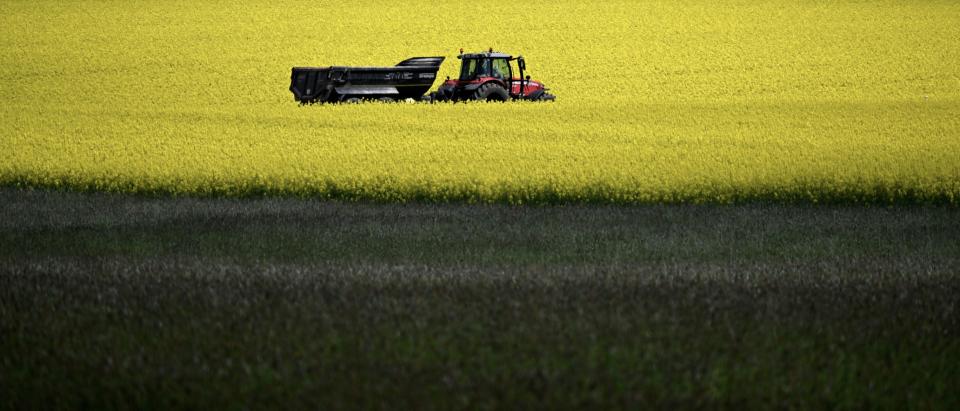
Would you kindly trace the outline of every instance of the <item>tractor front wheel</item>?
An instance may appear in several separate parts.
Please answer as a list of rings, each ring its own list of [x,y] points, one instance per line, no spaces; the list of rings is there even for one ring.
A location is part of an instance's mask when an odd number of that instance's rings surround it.
[[[494,101],[503,102],[509,100],[509,95],[506,89],[494,82],[489,82],[479,87],[474,93],[472,99],[480,101]]]

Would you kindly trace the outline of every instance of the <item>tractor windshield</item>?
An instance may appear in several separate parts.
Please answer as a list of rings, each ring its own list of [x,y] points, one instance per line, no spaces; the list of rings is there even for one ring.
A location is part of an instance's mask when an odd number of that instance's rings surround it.
[[[490,59],[479,59],[476,58],[472,59],[464,59],[461,70],[460,80],[471,80],[483,76],[489,75],[490,69]]]

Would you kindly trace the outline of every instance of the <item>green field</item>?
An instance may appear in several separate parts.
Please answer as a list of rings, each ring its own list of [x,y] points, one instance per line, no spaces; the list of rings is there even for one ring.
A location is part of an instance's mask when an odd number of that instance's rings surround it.
[[[0,191],[0,408],[153,408],[490,409],[544,408],[557,409],[722,408],[954,409],[960,405],[960,320],[956,297],[960,294],[960,211],[954,208],[757,205],[750,206],[534,207],[401,204],[379,205],[291,199],[180,199],[5,190]]]
[[[953,1],[804,2],[778,1],[610,1],[588,4],[571,0],[501,4],[495,17],[486,15],[488,4],[384,1],[309,3],[282,0],[237,2],[7,1],[0,3],[0,120],[0,184],[136,192],[245,195],[263,193],[387,201],[411,200],[528,203],[588,202],[605,203],[779,201],[957,203],[960,193],[960,50],[960,5]],[[496,49],[526,55],[531,75],[547,84],[560,99],[554,104],[297,106],[287,88],[292,65],[391,65],[414,54],[447,56],[441,75],[457,72],[456,49],[474,50]]]

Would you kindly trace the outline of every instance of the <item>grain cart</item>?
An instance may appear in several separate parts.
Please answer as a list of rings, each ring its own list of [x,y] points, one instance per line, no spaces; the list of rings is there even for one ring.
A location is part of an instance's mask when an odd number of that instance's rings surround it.
[[[303,103],[326,102],[356,102],[362,100],[370,100],[391,101],[410,98],[419,100],[432,86],[444,57],[413,57],[405,60],[392,67],[353,67],[341,66],[319,67],[296,67],[292,69],[290,90],[293,92],[295,100]]]

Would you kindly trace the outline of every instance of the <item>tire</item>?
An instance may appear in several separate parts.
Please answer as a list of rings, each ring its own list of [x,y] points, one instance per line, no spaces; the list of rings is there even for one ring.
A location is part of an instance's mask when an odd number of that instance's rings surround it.
[[[544,91],[542,90],[537,90],[533,92],[526,95],[525,95],[524,99],[528,101],[540,101],[543,95],[544,95]]]
[[[344,100],[344,102],[348,104],[356,104],[361,102],[362,101],[360,98],[356,97],[350,97]]]
[[[556,97],[554,95],[547,93],[545,93],[541,95],[537,101],[555,101]]]
[[[506,89],[494,82],[489,82],[480,86],[474,93],[472,97],[473,100],[484,101],[493,101],[504,102],[509,100],[509,94]]]
[[[382,97],[378,98],[378,101],[385,103],[391,103],[395,101],[393,98],[389,97]]]
[[[453,94],[452,92],[448,93],[446,89],[440,87],[436,92],[430,93],[430,102],[442,102],[451,100]]]

